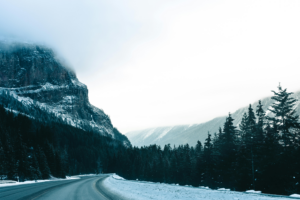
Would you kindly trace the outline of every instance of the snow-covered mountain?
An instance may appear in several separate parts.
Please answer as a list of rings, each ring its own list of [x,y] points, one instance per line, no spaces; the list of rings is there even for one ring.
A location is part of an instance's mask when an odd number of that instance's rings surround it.
[[[177,145],[185,144],[187,143],[192,146],[196,145],[197,139],[203,143],[207,137],[208,130],[212,134],[218,131],[219,127],[223,127],[225,120],[227,116],[218,117],[204,123],[190,125],[186,125],[172,126],[151,128],[143,130],[129,132],[125,134],[131,141],[132,145],[137,146],[142,146],[146,145],[155,144],[163,146],[166,144]],[[238,126],[242,119],[243,113],[247,112],[249,105],[239,109],[232,114],[234,121],[234,125]],[[273,104],[273,100],[269,97],[261,100],[267,115],[272,114],[267,109]],[[296,106],[296,111],[299,116],[300,114],[300,101],[297,101]],[[300,98],[300,91],[293,93],[293,97],[299,100]],[[254,103],[253,102],[252,107],[255,111],[258,104],[258,101]]]
[[[92,130],[100,133],[101,135],[108,136],[121,141],[128,146],[130,143],[126,136],[122,135],[112,124],[109,117],[100,109],[94,106],[89,103],[87,86],[81,83],[77,78],[75,73],[70,69],[66,67],[64,63],[60,61],[52,50],[43,46],[37,46],[33,44],[0,42],[0,98],[1,102],[7,108],[16,112],[20,112],[34,118],[45,116],[54,120],[64,123],[86,130]]]

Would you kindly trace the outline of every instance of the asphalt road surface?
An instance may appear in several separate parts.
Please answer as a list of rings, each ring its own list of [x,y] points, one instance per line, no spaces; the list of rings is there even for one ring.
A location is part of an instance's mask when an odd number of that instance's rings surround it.
[[[0,200],[56,200],[118,200],[125,199],[106,190],[102,184],[103,180],[109,176],[107,175],[98,175],[100,176],[84,177],[78,179],[58,181],[53,181],[13,186],[4,187],[0,187]]]

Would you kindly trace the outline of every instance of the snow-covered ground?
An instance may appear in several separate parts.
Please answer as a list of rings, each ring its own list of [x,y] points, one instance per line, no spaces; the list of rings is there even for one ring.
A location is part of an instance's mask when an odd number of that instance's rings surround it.
[[[50,179],[44,180],[35,180],[37,181],[32,180],[23,182],[9,181],[7,184],[7,181],[0,181],[0,187],[13,186],[27,184],[31,184],[44,182],[53,181],[58,181],[67,180],[80,179],[80,177],[78,176],[67,176],[66,179],[64,179],[52,177]]]
[[[129,199],[148,200],[148,199],[171,200],[169,199],[176,200],[178,199],[183,200],[273,200],[277,199],[284,200],[289,200],[293,199],[292,197],[296,199],[300,198],[300,196],[295,195],[290,197],[275,196],[255,193],[255,191],[241,192],[237,192],[226,190],[228,189],[213,190],[203,187],[199,188],[187,186],[179,186],[175,185],[154,183],[148,182],[136,181],[132,181],[126,180],[116,175],[112,175],[104,181],[104,186],[109,190],[114,193],[116,193]]]

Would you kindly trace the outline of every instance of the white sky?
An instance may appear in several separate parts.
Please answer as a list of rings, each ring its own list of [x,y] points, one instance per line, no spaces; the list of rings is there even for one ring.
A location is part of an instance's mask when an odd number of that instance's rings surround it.
[[[134,130],[160,126],[199,123],[207,121],[215,117],[228,114],[261,98],[272,95],[271,90],[275,90],[279,82],[290,91],[300,90],[300,0],[229,0],[225,1],[211,0],[117,0],[112,1],[46,0],[0,0],[0,36],[35,41],[48,44],[57,50],[70,64],[75,70],[80,81],[88,86],[91,103],[102,109],[111,117],[113,124],[123,133]]]

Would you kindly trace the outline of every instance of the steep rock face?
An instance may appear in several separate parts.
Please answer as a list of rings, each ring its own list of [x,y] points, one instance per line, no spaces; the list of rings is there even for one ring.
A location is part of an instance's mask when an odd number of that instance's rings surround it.
[[[57,58],[51,49],[30,44],[7,44],[2,42],[0,45],[0,85],[2,92],[2,97],[7,96],[16,100],[26,107],[27,115],[33,115],[34,111],[38,109],[53,115],[58,118],[63,122],[83,129],[96,131],[103,135],[108,136],[121,141],[126,145],[131,145],[126,137],[118,132],[113,126],[108,116],[102,110],[95,107],[89,103],[87,86],[79,82],[74,72],[64,66],[62,62]],[[10,105],[13,110],[15,105]]]
[[[199,124],[185,125],[176,126],[162,127],[153,128],[137,131],[133,131],[125,134],[130,140],[133,145],[138,146],[142,146],[146,145],[155,144],[163,146],[166,144],[177,145],[187,144],[194,146],[198,140],[204,143],[207,137],[208,131],[213,135],[216,131],[217,133],[220,126],[222,130],[227,116],[221,116],[213,119],[207,122]],[[238,127],[242,119],[244,113],[248,111],[249,106],[245,106],[232,113],[233,121],[234,125]],[[267,115],[271,116],[271,112],[266,110],[273,104],[273,100],[270,97],[262,99],[263,107]],[[297,114],[300,115],[300,91],[292,95],[297,101],[295,109]],[[252,104],[252,109],[256,110],[258,103],[258,101]]]

